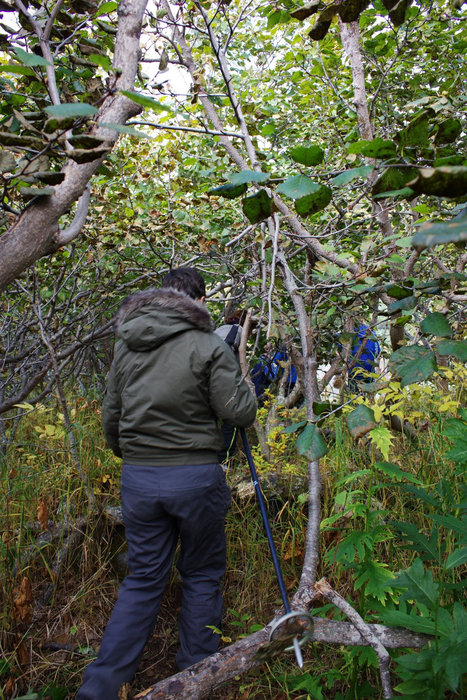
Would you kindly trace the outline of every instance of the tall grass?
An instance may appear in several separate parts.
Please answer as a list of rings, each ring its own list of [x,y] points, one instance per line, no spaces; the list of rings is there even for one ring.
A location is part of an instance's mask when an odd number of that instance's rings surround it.
[[[0,550],[1,636],[0,699],[18,697],[30,690],[48,692],[52,698],[73,698],[85,666],[98,646],[114,602],[123,572],[118,562],[125,545],[122,528],[115,528],[103,513],[109,505],[118,506],[120,463],[105,446],[101,429],[99,401],[73,401],[73,419],[81,468],[87,475],[98,506],[93,516],[86,521],[79,546],[74,548],[56,580],[51,565],[67,534],[66,528],[56,539],[50,538],[67,520],[75,521],[89,513],[89,498],[70,456],[60,411],[52,404],[25,412],[15,439],[2,458],[0,521],[3,535]],[[376,447],[365,439],[355,444],[345,427],[345,416],[338,416],[329,424],[329,452],[321,462],[323,526],[320,548],[320,570],[337,590],[351,599],[369,619],[377,620],[383,604],[363,586],[355,589],[355,568],[342,558],[338,544],[353,529],[374,527],[373,513],[384,512],[380,526],[387,528],[391,536],[376,541],[370,557],[395,573],[409,566],[416,553],[403,545],[398,532],[390,526],[389,520],[409,520],[425,533],[433,524],[415,493],[381,481],[372,466],[382,458]],[[228,568],[224,583],[225,607],[223,634],[225,645],[267,623],[281,602],[256,497],[237,498],[235,484],[249,478],[245,457],[240,451],[231,461],[227,475],[235,494],[227,520]],[[289,653],[225,685],[213,695],[219,698],[374,698],[379,696],[378,675],[372,651],[313,644],[304,650],[305,666],[301,673]],[[307,509],[303,483],[304,461],[294,452],[292,440],[275,430],[270,464],[257,453],[275,540],[287,588],[292,593],[299,580],[303,558]],[[452,462],[445,458],[446,447],[442,421],[457,409],[439,411],[447,402],[447,393],[433,390],[430,394],[407,394],[404,410],[408,416],[422,410],[417,439],[395,435],[389,460],[431,487],[448,480],[458,497],[461,492],[461,478]],[[175,572],[169,583],[156,629],[132,688],[135,692],[174,672],[177,612],[180,600],[180,583]],[[54,584],[53,596],[43,606],[39,605],[45,584]],[[27,557],[40,536],[44,541],[38,557]],[[340,617],[327,606],[317,613]]]

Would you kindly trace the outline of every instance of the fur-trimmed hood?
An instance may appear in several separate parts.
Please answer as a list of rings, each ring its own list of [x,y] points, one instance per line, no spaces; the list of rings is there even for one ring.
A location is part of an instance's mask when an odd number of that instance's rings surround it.
[[[174,335],[185,331],[195,329],[210,333],[213,329],[212,320],[204,304],[177,290],[166,288],[159,289],[151,288],[132,294],[122,304],[118,311],[114,320],[114,327],[116,335],[127,344],[132,351],[146,351],[157,347]]]

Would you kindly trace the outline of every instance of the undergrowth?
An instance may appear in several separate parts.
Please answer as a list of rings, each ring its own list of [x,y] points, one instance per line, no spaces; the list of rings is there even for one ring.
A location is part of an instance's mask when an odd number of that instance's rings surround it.
[[[346,415],[334,415],[326,426],[329,450],[321,462],[323,489],[319,576],[325,576],[334,588],[351,601],[366,621],[402,626],[435,639],[420,652],[392,651],[392,672],[398,696],[425,700],[461,697],[466,688],[467,616],[463,602],[467,542],[465,468],[467,417],[461,406],[461,394],[453,394],[445,374],[437,387],[421,385],[402,391],[396,386],[365,403],[377,412],[378,427],[386,430],[391,413],[396,411],[416,429],[416,436],[390,432],[390,440],[365,434],[355,443],[346,428]],[[85,666],[94,655],[117,594],[119,581],[125,572],[124,531],[105,516],[106,508],[119,505],[119,461],[105,446],[100,425],[100,402],[76,399],[72,414],[80,467],[88,477],[87,491],[71,457],[62,414],[52,405],[19,407],[23,414],[17,430],[1,461],[1,625],[0,698],[72,698],[78,686]],[[235,495],[227,520],[228,568],[224,583],[225,610],[222,644],[227,644],[264,626],[282,604],[255,495],[240,497],[241,485],[250,481],[245,458],[240,450],[229,464],[228,477]],[[313,643],[304,648],[304,668],[299,670],[289,652],[218,688],[211,697],[230,698],[380,698],[379,678],[375,653],[368,648]],[[279,411],[269,436],[271,455],[268,463],[255,451],[268,503],[271,523],[287,589],[292,594],[299,581],[304,554],[307,511],[305,459],[296,454],[290,434],[283,433],[283,427],[300,418],[300,412]],[[134,693],[175,672],[177,610],[180,602],[180,584],[175,569],[165,595],[159,620],[133,684]],[[66,524],[84,518],[82,537],[57,576],[53,569],[69,531]],[[312,614],[342,620],[340,612],[322,603]],[[100,515],[87,520],[91,489]],[[43,597],[50,583],[53,596]],[[40,555],[31,556],[40,544]]]

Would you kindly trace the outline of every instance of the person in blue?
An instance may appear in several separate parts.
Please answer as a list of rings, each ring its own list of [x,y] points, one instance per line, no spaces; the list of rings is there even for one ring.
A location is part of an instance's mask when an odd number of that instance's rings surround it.
[[[288,355],[285,350],[280,349],[269,353],[265,353],[254,366],[251,372],[251,376],[255,389],[255,393],[258,399],[262,397],[267,388],[279,382],[282,378],[284,371],[284,364],[288,362]],[[285,384],[285,392],[287,396],[295,386],[297,379],[297,373],[295,368],[292,364],[288,372]]]
[[[375,335],[367,325],[361,323],[357,328],[352,341],[350,365],[348,369],[349,386],[353,390],[358,389],[358,382],[371,382],[370,373],[374,373],[377,368],[377,361],[381,353],[381,349]]]

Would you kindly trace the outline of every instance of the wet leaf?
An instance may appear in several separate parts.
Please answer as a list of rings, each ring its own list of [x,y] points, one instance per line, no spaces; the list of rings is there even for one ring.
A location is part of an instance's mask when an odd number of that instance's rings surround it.
[[[347,425],[351,434],[354,439],[358,439],[376,427],[376,423],[373,410],[364,404],[359,404],[352,412],[348,414],[346,419]]]

